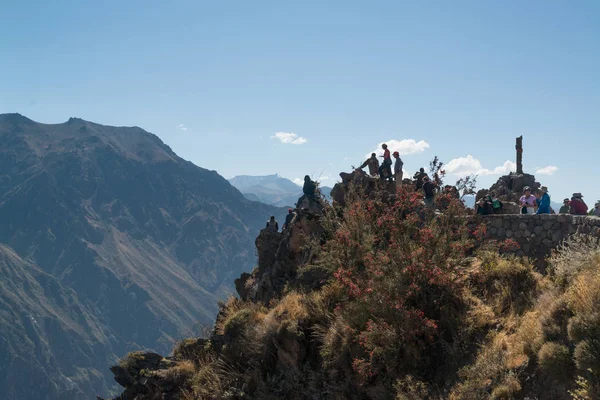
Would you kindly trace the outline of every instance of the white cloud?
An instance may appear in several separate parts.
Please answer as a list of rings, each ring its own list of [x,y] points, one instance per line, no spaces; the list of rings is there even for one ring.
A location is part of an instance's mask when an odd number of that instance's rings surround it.
[[[558,169],[558,167],[550,165],[545,167],[537,169],[535,173],[535,174],[546,175],[553,175]]]
[[[281,143],[286,144],[301,145],[307,143],[307,139],[294,133],[282,132],[277,132],[270,138],[274,139],[278,139]]]
[[[378,156],[383,154],[381,147],[383,143],[387,144],[388,148],[392,153],[398,151],[402,155],[409,155],[423,152],[431,146],[423,140],[418,141],[418,142],[413,139],[405,139],[400,141],[396,140],[391,140],[384,142],[379,143],[374,151],[372,151],[365,155],[366,158],[370,157],[371,153],[375,152]]]
[[[179,124],[178,126],[177,124],[177,128],[183,131],[187,131],[188,130],[187,126],[183,124]]]
[[[502,166],[498,166],[491,170],[483,167],[480,161],[471,155],[467,155],[467,157],[462,157],[454,159],[447,163],[444,168],[447,173],[459,176],[474,174],[482,176],[489,175],[505,175],[516,170],[516,165],[514,162],[507,160]]]
[[[303,186],[304,182],[304,180],[300,178],[296,178],[292,180],[294,181],[293,182],[298,185],[301,186]]]

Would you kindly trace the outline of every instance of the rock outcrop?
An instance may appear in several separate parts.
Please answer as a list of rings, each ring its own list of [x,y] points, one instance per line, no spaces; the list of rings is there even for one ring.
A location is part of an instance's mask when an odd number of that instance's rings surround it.
[[[488,195],[499,198],[503,203],[503,214],[520,214],[519,200],[522,195],[525,187],[530,187],[534,191],[540,188],[541,184],[537,182],[534,175],[528,174],[522,174],[510,173],[509,175],[505,175],[500,177],[497,182],[492,185],[489,189],[482,189],[477,192],[476,197],[476,201]]]
[[[394,182],[372,177],[362,170],[358,169],[350,173],[344,172],[340,173],[341,183],[337,183],[332,189],[331,194],[334,204],[344,206],[350,190],[356,190],[362,193],[362,195],[372,198],[379,196],[383,200],[389,200],[396,192],[396,186]]]
[[[323,228],[321,224],[321,218],[329,205],[320,199],[303,196],[298,201],[299,208],[295,210],[296,216],[288,228],[282,232],[274,232],[267,229],[262,230],[256,240],[256,244],[258,259],[258,265],[251,274],[245,273],[234,282],[241,299],[257,302],[267,303],[279,294],[289,282],[297,282],[298,267],[306,263],[312,258],[312,252],[307,245],[309,241],[318,239],[323,232]],[[304,282],[312,286],[315,282]]]

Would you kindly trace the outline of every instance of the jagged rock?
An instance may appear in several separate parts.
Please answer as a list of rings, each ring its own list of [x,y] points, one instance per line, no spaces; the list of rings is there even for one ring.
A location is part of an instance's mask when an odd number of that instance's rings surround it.
[[[371,197],[376,196],[381,196],[383,201],[387,201],[390,197],[396,193],[396,187],[395,182],[386,181],[372,177],[361,170],[356,170],[351,173],[342,172],[340,175],[342,182],[335,185],[331,192],[331,196],[335,204],[344,205],[346,196],[348,192],[351,183],[366,195]],[[411,184],[411,180],[407,180],[407,184]]]
[[[541,184],[535,180],[535,176],[530,174],[518,174],[512,173],[508,175],[502,176],[489,189],[484,189],[477,191],[476,200],[493,193],[494,196],[499,198],[502,202],[513,202],[518,204],[519,200],[523,193],[523,189],[528,186],[533,190],[538,190],[541,186]],[[504,213],[508,213],[505,209]]]
[[[298,199],[297,204],[297,209],[302,210],[304,209],[309,210],[317,214],[322,214],[326,206],[325,201],[321,198],[312,196],[304,195]]]
[[[321,218],[328,205],[320,199],[302,195],[297,204],[302,207],[295,210],[296,216],[287,229],[282,233],[262,230],[256,240],[256,244],[258,256],[258,267],[250,274],[244,273],[235,281],[236,289],[241,299],[267,303],[273,298],[280,296],[287,283],[296,280],[298,267],[309,262],[312,256],[312,250],[307,246],[307,240],[320,236],[324,232],[321,223]]]
[[[125,387],[125,392],[112,400],[164,399],[166,400],[175,398],[184,378],[182,375],[176,376],[167,373],[167,370],[176,367],[179,363],[152,352],[136,352],[130,354],[117,365],[110,368],[115,380],[122,386]]]
[[[527,186],[531,188],[534,191],[540,188],[541,184],[535,180],[535,176],[528,174],[520,174],[510,173],[512,174],[502,176],[488,189],[482,189],[477,192],[476,197],[476,201],[488,195],[492,195],[492,197],[496,197],[503,202],[503,214],[520,214],[519,200],[523,193],[523,189]]]
[[[240,278],[235,279],[234,282],[236,290],[242,300],[247,300],[250,288],[248,284],[248,280],[253,276],[249,273],[245,272],[244,271],[240,277]]]
[[[255,241],[258,257],[258,264],[259,270],[266,268],[274,263],[278,248],[284,237],[282,233],[272,231],[268,229],[262,229]]]

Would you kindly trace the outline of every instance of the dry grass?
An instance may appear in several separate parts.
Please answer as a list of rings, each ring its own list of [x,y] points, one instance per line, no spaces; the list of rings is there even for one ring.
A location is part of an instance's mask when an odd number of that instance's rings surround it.
[[[554,274],[559,282],[563,284],[567,284],[581,271],[592,266],[600,264],[600,239],[592,236],[580,234],[576,234],[571,236],[560,245],[549,260],[552,273]]]

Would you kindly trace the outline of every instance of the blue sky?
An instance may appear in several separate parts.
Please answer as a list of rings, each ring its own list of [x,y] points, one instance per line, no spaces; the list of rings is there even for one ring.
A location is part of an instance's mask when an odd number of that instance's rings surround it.
[[[456,175],[478,171],[480,186],[488,186],[513,165],[515,136],[524,135],[525,172],[535,173],[557,201],[575,191],[583,192],[589,204],[600,198],[600,2],[596,1],[325,1],[80,1],[32,1],[4,2],[0,8],[0,112],[18,112],[40,122],[63,122],[73,116],[109,125],[137,125],[158,135],[181,156],[229,178],[238,174],[260,175],[276,173],[292,179],[310,174],[332,184],[340,171],[348,170],[381,142],[395,140],[404,153],[405,170],[413,172],[437,154]]]

